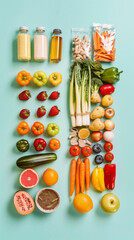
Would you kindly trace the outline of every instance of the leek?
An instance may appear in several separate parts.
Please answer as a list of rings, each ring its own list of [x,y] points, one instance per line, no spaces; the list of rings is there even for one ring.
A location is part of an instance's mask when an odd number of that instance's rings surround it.
[[[88,126],[90,123],[90,97],[91,81],[91,70],[89,64],[86,62],[85,61],[83,65],[82,84],[82,125],[84,126]]]
[[[88,105],[87,109],[88,115],[88,120],[87,125],[90,125],[90,119],[91,105],[91,69],[89,65],[88,66],[88,96],[87,94],[88,100]]]
[[[79,63],[77,63],[75,67],[74,65],[75,77],[75,88],[76,104],[76,126],[82,126],[82,122],[81,107],[81,82],[82,84],[81,77],[81,67]]]
[[[85,60],[75,61],[73,65],[72,66],[72,74],[70,84],[70,113],[72,125],[72,127],[79,126],[86,126],[90,125],[90,110],[91,82],[91,64],[89,59],[87,60]]]
[[[76,121],[75,116],[76,112],[75,107],[76,109],[75,98],[75,87],[74,74],[74,70],[72,73],[70,84],[70,113],[72,125],[72,127],[75,127],[76,125]]]
[[[82,125],[85,126],[89,124],[87,124],[88,120],[88,115],[87,111],[88,105],[87,98],[88,82],[88,74],[87,70],[83,69],[82,74],[82,94],[81,99],[82,97]]]

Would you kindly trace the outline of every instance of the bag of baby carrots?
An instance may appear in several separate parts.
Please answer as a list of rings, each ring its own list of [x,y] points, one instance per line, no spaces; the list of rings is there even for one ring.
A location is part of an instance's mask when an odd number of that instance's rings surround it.
[[[115,29],[114,25],[102,24],[94,23],[93,26],[93,41],[94,57],[94,61],[108,62],[115,61],[115,50],[116,52],[115,45]]]

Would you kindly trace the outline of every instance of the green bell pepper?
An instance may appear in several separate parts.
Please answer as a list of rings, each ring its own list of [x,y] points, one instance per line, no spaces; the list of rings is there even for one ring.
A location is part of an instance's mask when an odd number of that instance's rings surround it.
[[[29,142],[27,141],[28,140],[23,139],[19,140],[16,144],[17,149],[21,152],[26,152],[29,148]]]
[[[47,77],[46,73],[42,71],[37,71],[39,72],[35,72],[33,76],[33,79],[32,79],[35,84],[40,87],[45,85],[47,82]]]
[[[120,80],[120,73],[124,72],[122,71],[118,72],[118,68],[114,67],[109,68],[105,69],[102,75],[101,76],[101,80],[104,82],[114,84],[112,83],[116,83],[115,82]]]

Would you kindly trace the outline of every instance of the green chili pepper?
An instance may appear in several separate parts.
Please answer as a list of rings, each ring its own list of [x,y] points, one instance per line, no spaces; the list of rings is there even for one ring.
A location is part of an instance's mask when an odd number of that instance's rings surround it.
[[[105,69],[102,75],[101,76],[101,80],[104,82],[114,84],[112,83],[116,83],[115,82],[120,80],[120,73],[124,72],[122,71],[118,72],[118,68],[114,67],[109,68]]]
[[[40,87],[46,84],[47,82],[47,77],[46,73],[42,71],[37,71],[39,72],[35,72],[33,76],[33,79],[32,79],[35,84]]]
[[[17,149],[21,152],[26,152],[29,148],[29,142],[27,141],[28,140],[23,139],[19,140],[16,144]]]

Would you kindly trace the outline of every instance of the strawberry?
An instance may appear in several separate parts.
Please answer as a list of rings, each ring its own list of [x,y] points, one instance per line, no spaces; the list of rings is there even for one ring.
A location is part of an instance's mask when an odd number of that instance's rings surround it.
[[[39,118],[45,115],[46,114],[46,110],[44,106],[42,106],[38,108],[37,111],[37,117],[39,117]]]
[[[24,119],[27,119],[30,115],[30,111],[27,109],[22,109],[19,114],[20,117]]]
[[[59,98],[60,94],[59,92],[55,91],[53,91],[49,97],[49,99],[55,100]]]
[[[54,106],[50,109],[49,116],[53,117],[51,116],[55,116],[58,115],[60,111],[57,106]]]
[[[40,92],[37,96],[37,99],[40,101],[45,101],[48,97],[47,92],[45,91]]]
[[[20,100],[27,101],[31,96],[31,95],[29,90],[24,90],[26,91],[21,92],[18,97],[19,97]]]

